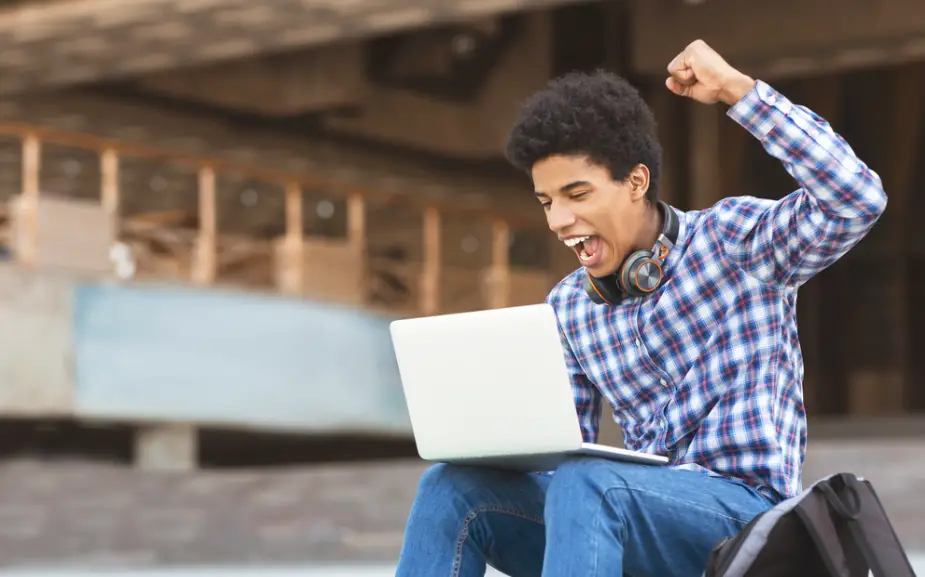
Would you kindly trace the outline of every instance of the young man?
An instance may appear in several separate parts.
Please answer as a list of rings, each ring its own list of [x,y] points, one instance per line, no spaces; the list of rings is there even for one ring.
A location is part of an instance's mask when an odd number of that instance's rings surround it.
[[[701,40],[687,46],[668,66],[667,89],[706,105],[728,104],[727,114],[787,168],[800,188],[777,202],[748,196],[727,198],[704,210],[682,212],[658,202],[660,152],[654,119],[637,92],[620,78],[606,74],[573,74],[554,81],[527,103],[509,138],[508,156],[512,163],[530,173],[551,230],[576,252],[581,267],[561,281],[547,298],[556,311],[585,441],[596,441],[602,399],[609,405],[630,449],[670,455],[673,463],[663,468],[588,458],[573,458],[551,474],[524,475],[438,464],[424,474],[410,515],[397,576],[482,576],[487,562],[509,576],[588,577],[693,577],[702,575],[710,551],[721,539],[738,533],[753,516],[801,490],[801,471],[806,440],[802,388],[803,369],[796,324],[797,287],[851,249],[875,224],[887,202],[880,180],[823,120],[766,85],[736,70]]]

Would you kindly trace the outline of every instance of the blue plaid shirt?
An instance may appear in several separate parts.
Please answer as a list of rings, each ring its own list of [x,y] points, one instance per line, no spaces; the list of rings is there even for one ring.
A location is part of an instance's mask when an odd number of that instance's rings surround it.
[[[787,498],[802,491],[801,473],[806,443],[805,415],[802,390],[803,364],[797,329],[797,287],[837,260],[864,237],[883,212],[888,201],[878,176],[856,157],[849,145],[822,119],[761,81],[726,114],[761,142],[766,151],[781,162],[801,187],[778,201],[745,196],[727,198],[704,210],[679,212],[679,240],[666,259],[663,286],[645,298],[627,298],[617,306],[595,305],[582,290],[583,269],[576,270],[554,287],[547,299],[556,311],[584,439],[597,442],[602,396],[612,409],[628,449],[664,455],[677,446],[682,456],[671,466],[738,478],[772,497]]]

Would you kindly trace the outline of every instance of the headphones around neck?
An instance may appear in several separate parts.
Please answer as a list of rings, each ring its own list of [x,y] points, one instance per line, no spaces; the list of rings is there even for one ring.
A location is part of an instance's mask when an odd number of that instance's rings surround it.
[[[664,217],[662,230],[656,241],[655,250],[643,249],[632,252],[624,261],[616,273],[600,278],[594,277],[586,270],[584,288],[591,300],[597,304],[617,305],[628,295],[638,297],[646,296],[656,290],[661,284],[663,277],[663,264],[669,253],[677,241],[679,230],[679,220],[673,209],[662,201],[658,201],[658,207]]]

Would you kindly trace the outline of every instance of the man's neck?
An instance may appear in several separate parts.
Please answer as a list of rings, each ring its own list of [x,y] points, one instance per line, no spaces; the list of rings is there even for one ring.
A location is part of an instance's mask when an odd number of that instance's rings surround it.
[[[650,203],[646,202],[645,206],[644,225],[640,232],[639,241],[639,248],[649,249],[653,248],[662,230],[664,216],[658,206]]]

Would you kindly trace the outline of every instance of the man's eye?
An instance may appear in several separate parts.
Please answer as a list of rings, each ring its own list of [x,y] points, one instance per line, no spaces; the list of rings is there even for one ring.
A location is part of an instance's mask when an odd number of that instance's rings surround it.
[[[571,195],[570,198],[575,199],[579,199],[587,195],[589,191],[580,191],[582,192],[578,192]]]

